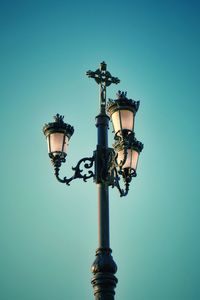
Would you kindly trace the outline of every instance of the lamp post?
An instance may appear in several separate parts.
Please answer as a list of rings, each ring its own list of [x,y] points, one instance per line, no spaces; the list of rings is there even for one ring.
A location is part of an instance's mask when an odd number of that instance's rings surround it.
[[[102,62],[99,69],[94,72],[90,71],[85,72],[87,76],[94,79],[100,86],[100,108],[99,113],[96,118],[97,136],[97,145],[92,157],[85,157],[79,160],[75,168],[71,168],[74,172],[73,176],[69,178],[60,178],[59,173],[61,165],[65,162],[67,153],[67,147],[70,139],[73,134],[74,129],[71,125],[64,123],[64,117],[58,114],[54,118],[54,122],[45,124],[43,131],[47,140],[49,156],[54,166],[55,175],[59,182],[69,185],[72,180],[79,178],[85,181],[92,177],[97,186],[98,194],[98,247],[95,260],[92,266],[93,277],[91,282],[94,289],[94,295],[96,300],[114,300],[115,288],[118,281],[115,275],[117,270],[117,266],[113,259],[111,254],[109,230],[109,186],[117,188],[121,197],[127,195],[132,178],[136,176],[136,172],[139,155],[143,148],[143,144],[136,140],[134,130],[134,122],[136,113],[139,107],[139,101],[135,101],[126,97],[126,93],[118,91],[117,100],[110,100],[106,104],[106,87],[112,84],[117,84],[121,81],[117,77],[113,77],[107,70],[106,62]],[[113,148],[108,148],[108,130],[110,117],[112,121],[115,134]],[[123,180],[124,188],[120,187]],[[83,174],[83,166],[86,170]],[[93,170],[90,169],[94,166]]]

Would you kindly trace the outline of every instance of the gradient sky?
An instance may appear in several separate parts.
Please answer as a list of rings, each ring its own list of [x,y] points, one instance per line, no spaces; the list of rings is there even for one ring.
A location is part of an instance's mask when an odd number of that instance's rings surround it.
[[[97,200],[95,184],[90,180],[87,184],[77,179],[68,187],[56,182],[47,153],[46,143],[42,131],[43,124],[52,120],[52,116],[58,113],[65,115],[65,120],[76,128],[70,143],[67,162],[63,167],[63,175],[72,176],[71,168],[83,156],[91,156],[96,146],[95,116],[98,112],[98,86],[85,76],[85,71],[97,69],[101,61],[105,60],[112,75],[120,77],[121,83],[108,89],[108,97],[113,99],[118,89],[127,91],[130,98],[141,101],[135,124],[136,135],[145,145],[139,161],[138,176],[132,183],[129,195],[125,198],[120,198],[116,190],[110,190],[111,247],[118,266],[117,276],[119,281],[116,291],[116,300],[200,300],[200,248],[199,235],[200,186],[199,181],[200,159],[199,123],[200,100],[200,2],[195,0],[185,1],[140,1],[54,1],[9,0],[0,2],[0,60],[1,142],[0,235],[0,300],[86,300],[93,299],[90,268],[97,248]],[[110,132],[110,146],[114,138]]]

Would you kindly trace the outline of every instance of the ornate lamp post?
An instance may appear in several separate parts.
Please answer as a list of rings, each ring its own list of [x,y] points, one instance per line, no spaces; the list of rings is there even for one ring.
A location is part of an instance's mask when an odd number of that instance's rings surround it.
[[[114,300],[115,288],[118,281],[115,275],[117,268],[116,264],[113,259],[111,253],[109,231],[109,186],[115,187],[119,190],[120,196],[124,196],[128,194],[130,182],[136,175],[136,171],[139,155],[143,148],[143,144],[136,140],[134,130],[134,121],[136,113],[139,107],[139,101],[135,101],[127,98],[126,93],[118,91],[117,100],[109,100],[106,105],[106,87],[113,83],[117,85],[120,81],[117,77],[113,77],[107,70],[105,62],[102,62],[99,69],[94,72],[89,70],[86,74],[87,76],[94,79],[100,86],[100,112],[96,118],[97,136],[97,145],[92,157],[83,157],[72,170],[74,170],[74,175],[70,178],[60,178],[59,173],[61,165],[66,159],[68,143],[74,131],[73,127],[63,121],[64,117],[57,114],[54,118],[54,122],[45,124],[43,131],[47,139],[48,151],[55,170],[55,175],[59,182],[69,185],[72,180],[79,178],[86,182],[88,178],[93,178],[98,190],[98,248],[96,252],[96,258],[92,266],[93,278],[91,282],[94,289],[94,295],[96,300]],[[112,121],[115,134],[113,148],[108,148],[108,129],[110,117]],[[121,178],[125,187],[121,188]],[[84,175],[81,165],[86,169]],[[90,169],[94,166],[93,170]]]

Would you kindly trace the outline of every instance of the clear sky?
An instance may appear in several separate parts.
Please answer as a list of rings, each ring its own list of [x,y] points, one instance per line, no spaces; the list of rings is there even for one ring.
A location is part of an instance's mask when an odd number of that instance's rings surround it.
[[[108,88],[108,97],[114,98],[118,89],[127,91],[130,98],[141,101],[135,124],[136,136],[145,146],[140,158],[137,177],[132,183],[129,195],[125,198],[120,198],[116,190],[110,190],[111,246],[113,250],[113,256],[118,265],[116,300],[195,300],[200,299],[200,254],[199,230],[200,188],[199,180],[200,160],[199,122],[200,96],[200,4],[198,0],[150,1],[88,1],[0,0],[0,70],[1,136],[0,241],[0,300],[88,300],[93,298],[90,269],[97,245],[97,203],[96,188],[91,179],[87,184],[79,180],[72,182],[71,187],[66,187],[55,180],[47,152],[46,142],[42,132],[43,123],[51,121],[56,112],[65,115],[65,120],[76,128],[70,143],[67,163],[63,167],[63,175],[71,176],[71,168],[83,156],[91,156],[96,146],[95,116],[98,112],[98,86],[85,76],[85,71],[97,69],[101,61],[105,60],[112,75],[121,78],[121,84]],[[114,138],[110,132],[110,146]]]

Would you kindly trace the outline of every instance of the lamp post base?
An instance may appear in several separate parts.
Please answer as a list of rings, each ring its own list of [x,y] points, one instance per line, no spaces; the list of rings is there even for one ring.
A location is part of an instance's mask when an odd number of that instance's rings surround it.
[[[94,292],[95,300],[114,300],[115,290],[116,285],[118,281],[116,277],[114,275],[117,271],[117,266],[113,259],[111,254],[112,250],[109,248],[99,248],[96,252],[96,258],[92,266],[92,271],[94,275],[94,276],[91,282],[93,286],[94,290]]]

